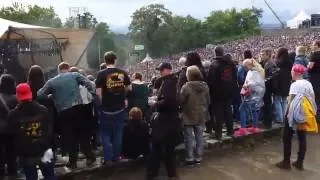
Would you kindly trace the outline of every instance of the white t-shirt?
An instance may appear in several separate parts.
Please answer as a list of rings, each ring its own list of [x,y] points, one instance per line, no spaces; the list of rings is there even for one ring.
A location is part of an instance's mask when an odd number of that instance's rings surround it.
[[[309,81],[302,79],[300,80],[298,80],[291,84],[289,94],[290,95],[304,94],[308,95],[312,97],[314,97],[314,93],[312,85]]]

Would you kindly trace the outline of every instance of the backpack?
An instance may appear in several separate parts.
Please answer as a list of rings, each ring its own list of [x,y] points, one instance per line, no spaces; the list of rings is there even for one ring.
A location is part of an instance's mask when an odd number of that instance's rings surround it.
[[[304,115],[304,123],[297,124],[297,129],[312,133],[318,133],[318,125],[316,119],[316,112],[312,107],[312,103],[307,99],[309,98],[303,97],[300,106],[301,110]]]

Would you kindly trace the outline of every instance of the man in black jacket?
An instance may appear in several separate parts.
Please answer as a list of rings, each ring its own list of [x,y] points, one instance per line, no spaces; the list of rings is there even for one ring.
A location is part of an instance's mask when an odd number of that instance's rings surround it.
[[[175,161],[175,147],[179,141],[179,132],[181,126],[178,117],[178,110],[177,87],[177,78],[172,72],[172,68],[171,64],[167,63],[161,63],[157,68],[160,72],[161,78],[157,80],[159,82],[160,86],[157,93],[157,101],[149,104],[154,106],[159,114],[157,119],[152,122],[152,148],[149,166],[147,170],[147,179],[149,180],[157,178],[161,160],[163,160],[166,166],[168,173],[169,179],[176,179],[177,175]]]
[[[237,82],[236,67],[233,61],[229,59],[224,57],[224,51],[222,47],[216,47],[215,49],[216,57],[213,62],[209,70],[208,77],[208,83],[210,90],[210,95],[212,104],[213,112],[215,116],[216,122],[216,126],[215,131],[217,140],[222,138],[222,131],[223,121],[225,121],[229,137],[232,136],[234,132],[233,128],[232,113],[232,98],[237,89]]]
[[[269,130],[272,126],[272,118],[273,120],[272,111],[272,96],[278,87],[277,78],[279,70],[279,69],[275,63],[272,59],[272,50],[268,48],[269,49],[263,49],[260,54],[261,58],[261,62],[260,62],[265,71],[265,79],[266,91],[264,96],[263,117],[263,121],[264,127]]]
[[[45,179],[55,179],[54,174],[54,166],[52,148],[51,142],[52,127],[50,127],[52,117],[48,111],[49,110],[45,107],[32,100],[32,92],[29,85],[26,83],[22,83],[17,86],[16,91],[17,98],[19,102],[15,109],[9,112],[8,117],[9,127],[14,134],[14,139],[15,149],[17,150],[17,154],[22,161],[25,175],[27,180],[34,180],[38,179],[37,169],[36,166],[39,166]]]

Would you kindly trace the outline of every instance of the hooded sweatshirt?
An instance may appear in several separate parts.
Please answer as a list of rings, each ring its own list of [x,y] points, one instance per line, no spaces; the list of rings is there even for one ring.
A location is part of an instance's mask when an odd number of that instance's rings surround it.
[[[236,96],[234,95],[239,92],[237,92],[238,87],[237,80],[237,70],[235,65],[233,61],[228,59],[224,57],[217,57],[213,62],[209,70],[207,81],[210,89],[210,96],[213,103],[220,102],[228,101],[233,99],[232,98]]]
[[[204,81],[191,81],[189,82],[188,82],[182,87],[180,95],[181,97],[182,105],[183,113],[182,111],[183,120],[183,124],[186,125],[203,125],[209,120],[209,116],[208,107],[210,103],[209,87],[208,86]]]
[[[291,75],[291,71],[293,64],[289,59],[280,59],[276,61],[276,64],[279,69],[277,80],[277,89],[275,89],[274,93],[276,96],[280,96],[285,97],[289,95],[289,92],[292,79]]]

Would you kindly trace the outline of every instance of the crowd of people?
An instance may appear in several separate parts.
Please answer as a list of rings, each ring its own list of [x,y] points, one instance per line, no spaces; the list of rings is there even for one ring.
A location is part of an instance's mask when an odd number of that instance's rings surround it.
[[[230,53],[235,61],[240,61],[243,57],[243,52],[248,49],[250,49],[255,58],[259,58],[257,56],[264,47],[270,47],[273,51],[279,47],[285,47],[291,52],[295,52],[295,47],[300,46],[305,46],[309,55],[310,51],[309,44],[320,36],[320,31],[304,30],[306,31],[286,30],[288,31],[277,31],[277,33],[264,33],[258,36],[252,36],[245,39],[241,39],[236,41],[232,41],[222,44],[212,45],[205,48],[200,48],[193,50],[199,54],[203,60],[212,60],[215,56],[213,47],[220,46],[224,48],[226,52]],[[129,72],[141,72],[145,78],[149,77],[148,81],[149,80],[156,75],[156,72],[152,71],[159,63],[164,62],[169,62],[172,64],[174,71],[177,71],[181,65],[179,65],[178,61],[180,58],[190,52],[182,52],[177,54],[171,55],[166,57],[156,58],[151,62],[145,63],[141,63],[133,65],[129,68]],[[147,68],[152,69],[147,72]]]
[[[291,142],[293,131],[298,131],[299,147],[298,160],[292,165],[302,171],[306,148],[306,132],[317,132],[316,115],[320,108],[320,41],[316,41],[310,46],[297,45],[295,54],[291,53],[289,48],[273,45],[275,38],[263,36],[227,44],[210,49],[202,49],[200,52],[212,51],[212,56],[205,61],[198,50],[189,52],[174,65],[168,61],[162,60],[154,69],[159,75],[150,83],[143,81],[143,73],[136,71],[127,72],[116,67],[117,55],[111,51],[104,54],[105,63],[101,64],[97,78],[87,74],[85,70],[70,66],[66,61],[58,64],[58,75],[46,81],[42,67],[35,65],[30,68],[27,82],[16,85],[14,77],[7,74],[0,75],[0,177],[9,176],[16,176],[20,167],[28,180],[38,179],[37,168],[41,170],[45,179],[55,179],[54,170],[57,154],[61,153],[64,159],[69,159],[65,166],[72,170],[77,168],[79,150],[86,156],[86,166],[93,166],[97,160],[94,150],[101,144],[103,148],[103,164],[109,166],[124,158],[135,159],[139,157],[149,158],[146,176],[148,180],[157,179],[161,161],[164,161],[170,180],[178,179],[175,161],[175,147],[184,142],[186,151],[185,164],[189,166],[196,166],[201,164],[204,145],[204,131],[220,141],[224,135],[223,128],[225,123],[227,136],[236,137],[259,132],[261,128],[270,129],[274,123],[283,124],[285,128],[284,135],[284,160],[276,165],[280,168],[287,169],[291,168],[290,160],[291,152]],[[302,38],[304,43],[316,34],[312,33],[308,37],[298,37],[294,41],[287,37],[280,37],[276,43],[298,41]],[[252,48],[252,44],[259,44],[260,50]],[[306,55],[310,49],[310,56]],[[236,127],[238,121],[240,126]]]

